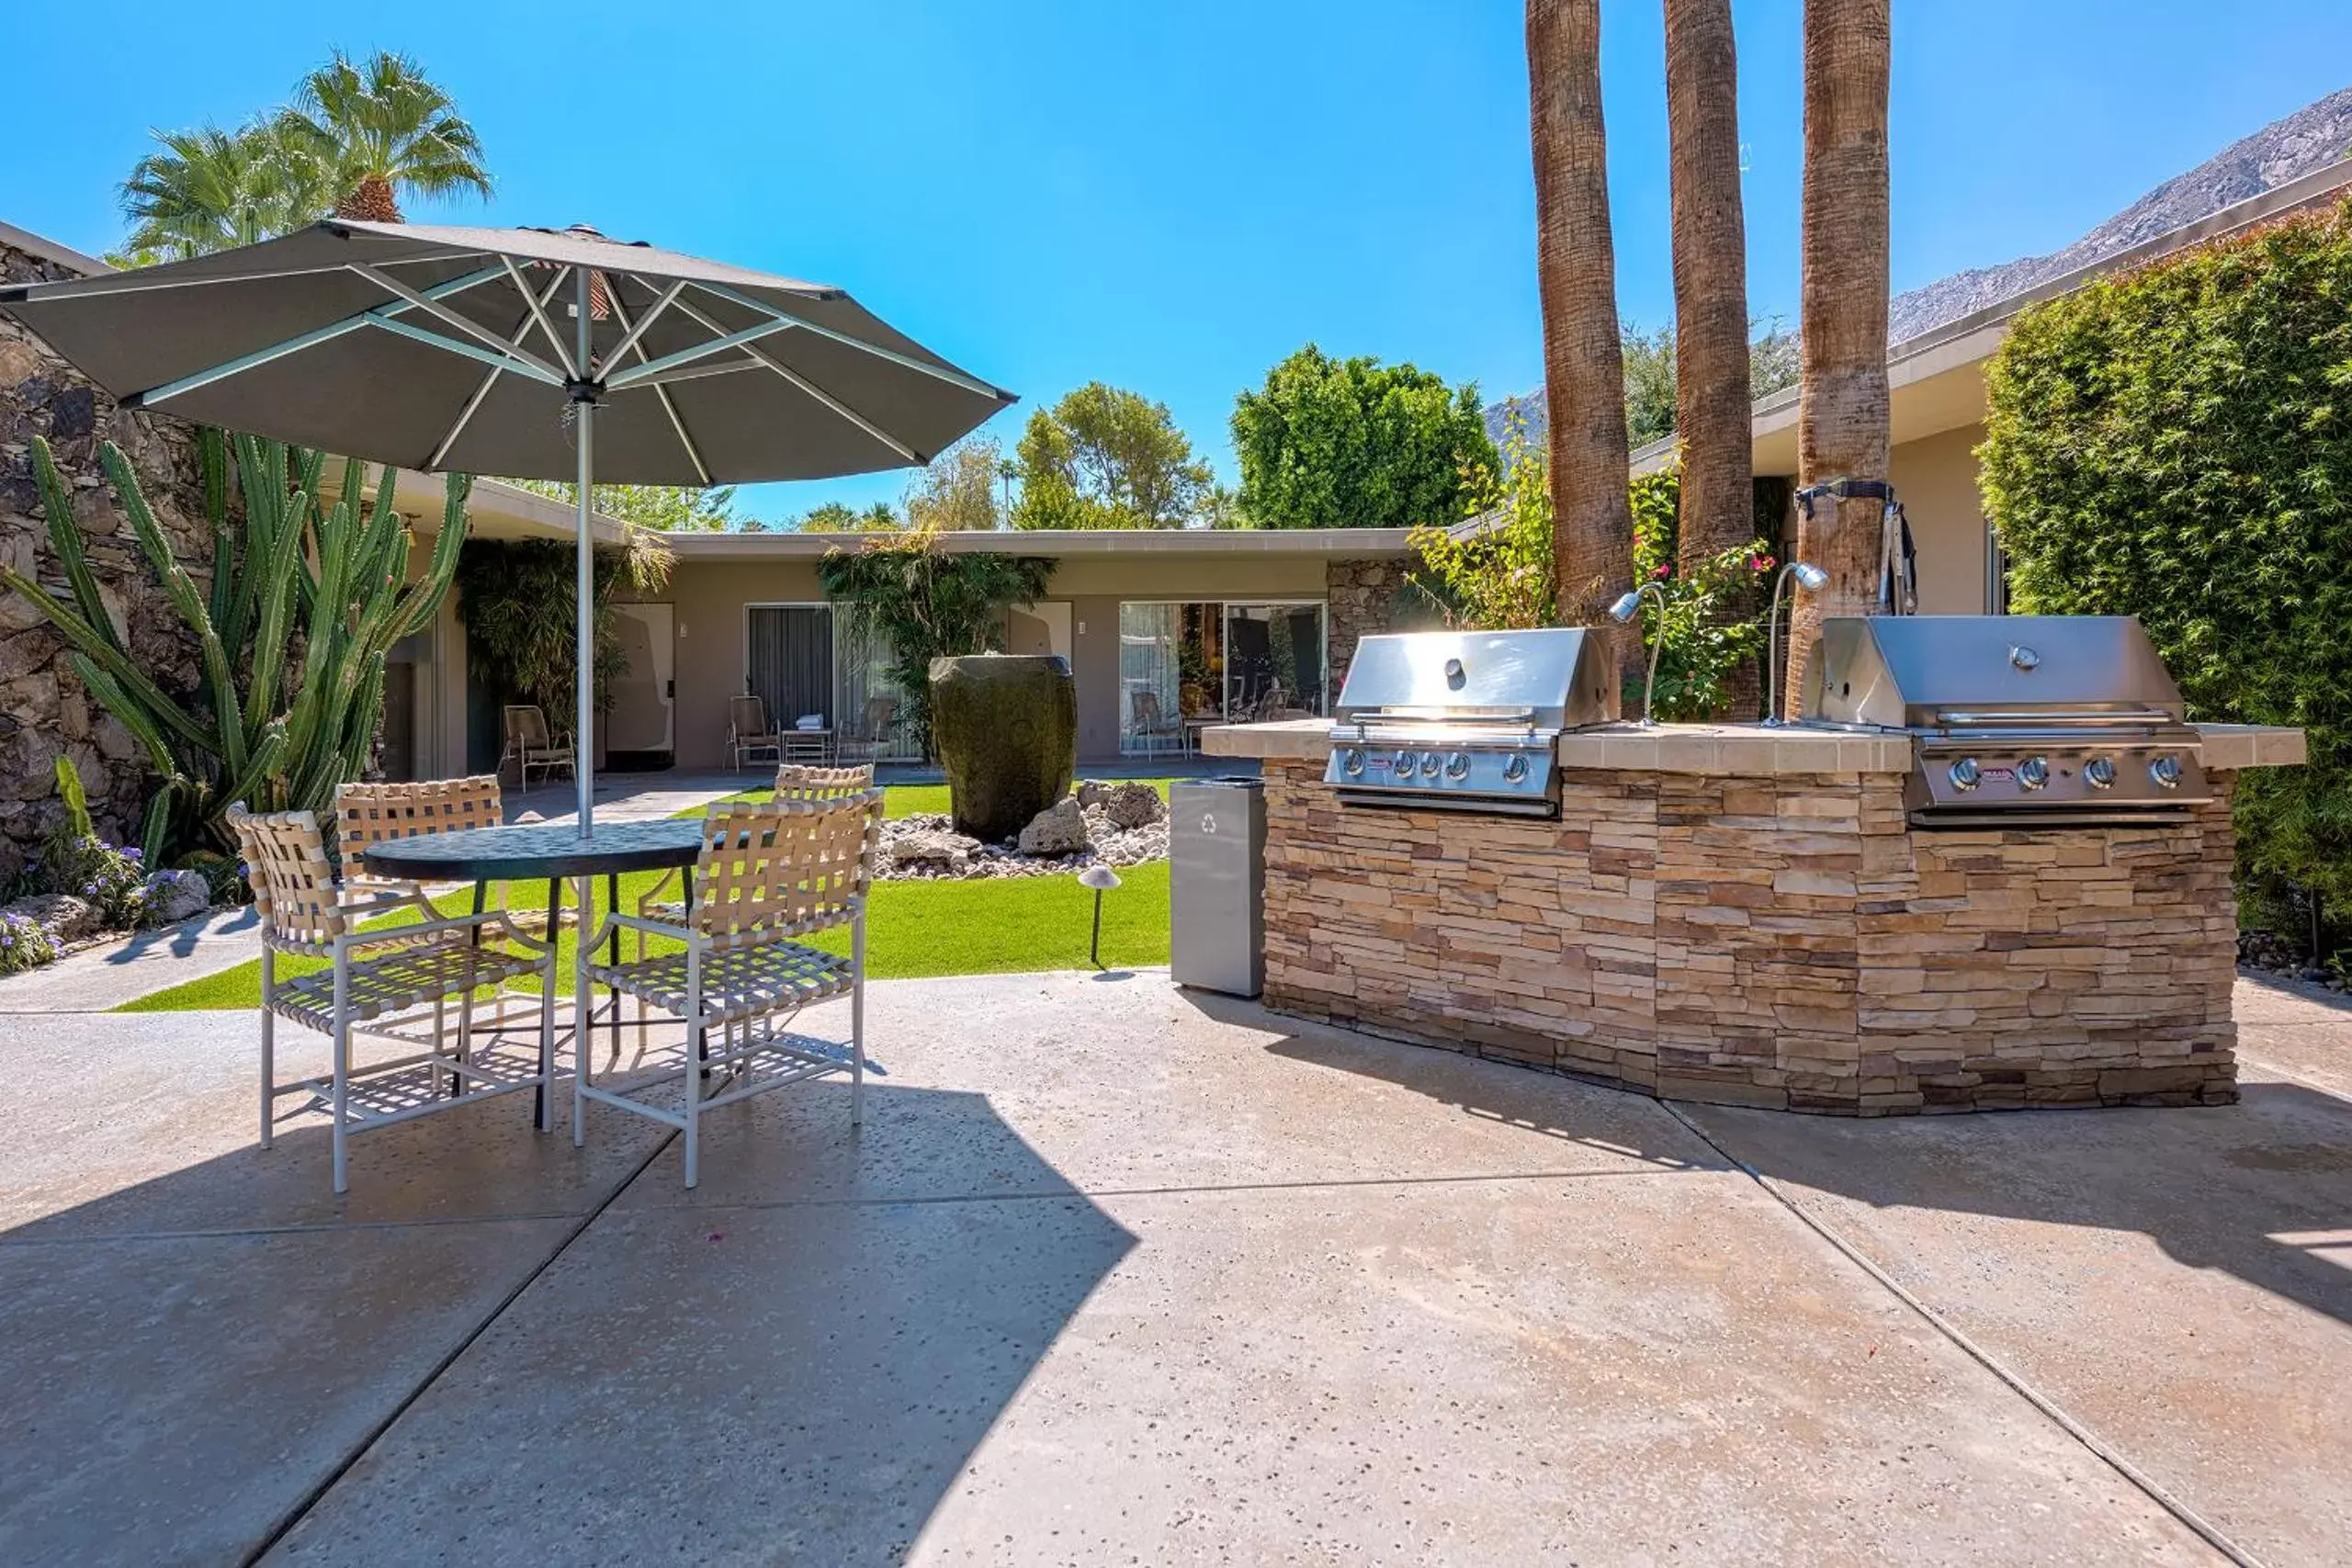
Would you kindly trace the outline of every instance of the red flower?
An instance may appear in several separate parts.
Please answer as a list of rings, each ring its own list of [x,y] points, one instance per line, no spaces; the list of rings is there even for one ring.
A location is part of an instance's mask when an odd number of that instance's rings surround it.
[[[1771,555],[1759,553],[1750,558],[1750,569],[1758,572],[1768,571],[1773,569],[1775,561]]]
[[[1654,568],[1650,575],[1653,580],[1660,580],[1668,578],[1670,573],[1670,567],[1666,564],[1661,564]]]

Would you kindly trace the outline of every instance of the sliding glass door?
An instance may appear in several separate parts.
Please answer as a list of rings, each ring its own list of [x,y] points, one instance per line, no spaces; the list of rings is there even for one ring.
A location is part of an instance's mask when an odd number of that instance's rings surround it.
[[[1230,604],[1224,606],[1224,690],[1226,716],[1237,721],[1305,714],[1319,716],[1325,712],[1326,664],[1325,605],[1318,602]]]
[[[835,718],[833,624],[830,604],[752,604],[746,607],[747,691],[762,699],[770,725],[788,729],[805,716],[816,716],[822,727],[831,727]]]

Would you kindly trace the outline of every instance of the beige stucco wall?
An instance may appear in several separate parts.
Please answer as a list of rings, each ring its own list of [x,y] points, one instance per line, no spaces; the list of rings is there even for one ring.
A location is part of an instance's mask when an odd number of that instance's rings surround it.
[[[1919,608],[1923,614],[1984,614],[1986,536],[1977,484],[1973,448],[1984,439],[1982,425],[1973,424],[1894,446],[1892,450],[1890,478],[1905,506],[1917,549]]]

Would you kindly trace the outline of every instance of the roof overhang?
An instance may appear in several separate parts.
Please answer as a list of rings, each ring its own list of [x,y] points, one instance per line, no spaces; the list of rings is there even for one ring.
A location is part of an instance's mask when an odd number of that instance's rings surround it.
[[[1141,558],[1353,558],[1407,555],[1410,549],[1410,529],[1216,530],[1207,529],[952,531],[933,536],[946,553],[1035,556],[1056,559],[1117,556]],[[702,560],[820,559],[836,549],[847,551],[905,536],[887,533],[667,533],[662,537],[681,563]]]

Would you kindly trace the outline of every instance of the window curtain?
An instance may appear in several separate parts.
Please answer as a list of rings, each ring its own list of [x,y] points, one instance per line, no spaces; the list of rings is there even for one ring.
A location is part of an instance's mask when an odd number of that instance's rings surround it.
[[[1182,750],[1180,712],[1179,605],[1173,603],[1122,604],[1120,615],[1121,749],[1125,753]]]
[[[779,728],[791,728],[803,715],[820,715],[830,727],[835,718],[832,613],[827,607],[753,606],[748,613],[749,689],[763,699],[770,723]]]

